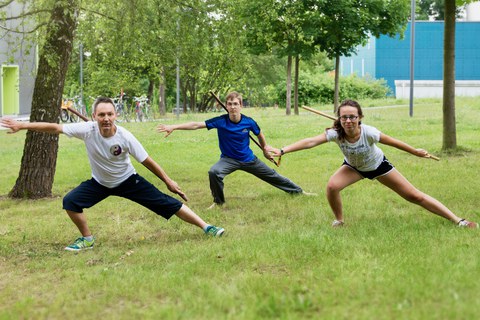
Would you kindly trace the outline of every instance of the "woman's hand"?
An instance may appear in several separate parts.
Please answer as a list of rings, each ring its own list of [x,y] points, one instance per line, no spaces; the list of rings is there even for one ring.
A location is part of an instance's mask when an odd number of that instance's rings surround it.
[[[270,146],[267,146],[265,149],[265,151],[269,153],[271,156],[276,157],[280,157],[282,156],[281,151],[280,149],[274,148]]]

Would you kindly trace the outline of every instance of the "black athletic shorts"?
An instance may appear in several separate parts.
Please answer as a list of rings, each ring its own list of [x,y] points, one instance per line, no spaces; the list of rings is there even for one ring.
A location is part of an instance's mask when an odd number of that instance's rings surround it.
[[[178,200],[170,196],[163,193],[152,184],[138,174],[134,174],[118,186],[113,188],[108,188],[100,184],[94,179],[87,180],[83,182],[77,187],[69,192],[63,199],[63,209],[81,213],[84,208],[89,208],[106,198],[110,196],[117,196],[129,199],[147,208],[166,219],[168,219],[176,213],[182,207],[182,203]]]
[[[359,173],[363,178],[367,178],[371,180],[375,179],[381,176],[385,175],[395,168],[394,167],[388,160],[384,155],[384,157],[382,162],[375,170],[371,171],[361,171],[352,166],[345,161],[344,160],[343,165],[345,165],[353,169]]]

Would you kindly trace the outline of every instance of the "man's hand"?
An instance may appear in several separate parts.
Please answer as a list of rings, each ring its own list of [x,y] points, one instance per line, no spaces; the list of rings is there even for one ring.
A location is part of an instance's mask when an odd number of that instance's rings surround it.
[[[166,132],[165,137],[168,137],[174,130],[174,129],[172,125],[168,125],[160,124],[157,127],[157,132]]]
[[[265,157],[266,158],[270,161],[273,161],[273,157],[269,150],[273,148],[272,147],[267,145],[263,150],[263,153]]]
[[[180,197],[186,201],[188,201],[188,199],[186,195],[181,189],[176,182],[172,180],[168,180],[168,182],[165,182],[168,189],[172,192],[179,195]]]
[[[21,124],[19,122],[9,118],[3,118],[0,120],[1,122],[1,126],[7,128],[11,130],[6,133],[10,134],[15,133],[22,129]]]

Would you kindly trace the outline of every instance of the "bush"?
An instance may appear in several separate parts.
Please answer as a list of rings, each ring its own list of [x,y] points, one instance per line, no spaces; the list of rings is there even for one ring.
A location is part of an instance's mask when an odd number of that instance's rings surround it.
[[[385,98],[390,92],[385,80],[376,80],[369,78],[360,78],[354,75],[344,77],[340,77],[339,83],[340,89],[339,96],[341,101],[348,98],[357,100],[368,99],[378,99]],[[333,75],[328,74],[324,74],[320,76],[303,78],[299,80],[299,105],[328,104],[333,103],[334,97],[334,79]],[[278,101],[282,102],[286,102],[286,83],[283,82],[277,86],[277,93]],[[284,107],[286,103],[279,103],[280,106]],[[292,101],[293,99],[293,82],[292,84]]]

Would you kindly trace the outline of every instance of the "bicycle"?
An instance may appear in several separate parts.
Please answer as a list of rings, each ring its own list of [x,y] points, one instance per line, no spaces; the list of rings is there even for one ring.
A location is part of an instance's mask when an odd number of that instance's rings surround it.
[[[86,116],[86,112],[84,106],[83,108],[79,107],[79,106],[74,99],[70,98],[64,98],[66,99],[62,99],[62,103],[60,113],[60,120],[63,122],[78,122],[80,118],[81,119],[85,121],[89,121],[89,120]]]
[[[62,122],[69,122],[67,121],[73,122],[69,112],[69,108],[72,108],[74,102],[69,99],[62,99],[62,101],[60,113],[59,117]]]
[[[87,118],[88,116],[86,109],[86,107],[82,100],[81,96],[76,96],[72,99],[73,101],[73,109],[77,111],[78,115],[76,115],[76,120],[77,122],[81,119]]]
[[[115,111],[117,115],[117,122],[121,122],[123,121],[130,122],[131,114],[130,116],[131,111],[131,107],[128,106],[127,99],[126,95],[122,93],[118,96],[112,99],[115,105]]]
[[[141,97],[134,97],[135,111],[135,121],[137,121],[141,122],[144,120],[148,120],[150,116],[149,113],[150,107],[149,109],[148,99],[146,96],[142,95]]]

